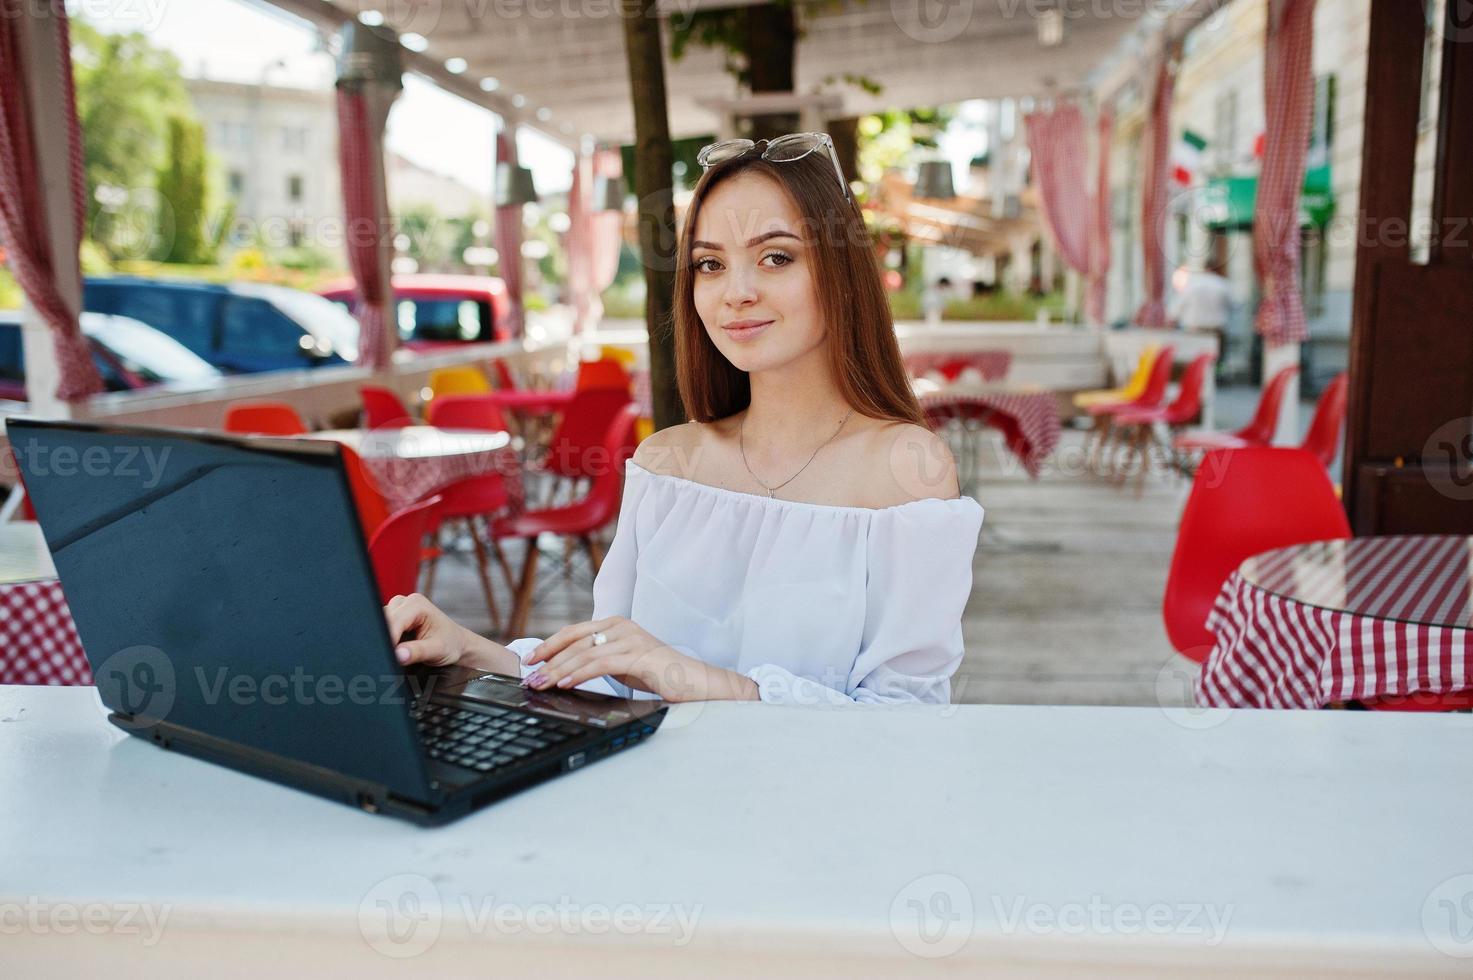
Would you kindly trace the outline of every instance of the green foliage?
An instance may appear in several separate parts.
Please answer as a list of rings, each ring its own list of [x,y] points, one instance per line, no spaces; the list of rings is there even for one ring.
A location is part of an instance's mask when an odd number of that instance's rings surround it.
[[[893,109],[862,117],[859,122],[859,166],[861,179],[870,184],[877,183],[886,170],[904,166],[917,148],[932,149],[937,147],[937,138],[951,122],[954,111],[949,105],[936,108]]]
[[[83,136],[85,173],[90,207],[102,206],[89,226],[89,234],[111,259],[136,254],[149,242],[154,224],[151,199],[157,173],[165,159],[168,119],[173,116],[192,117],[192,109],[175,55],[151,45],[144,33],[104,34],[76,18],[71,25],[77,109]]]
[[[972,298],[948,300],[943,309],[941,318],[945,321],[1002,321],[1033,322],[1039,309],[1045,309],[1055,319],[1061,316],[1066,305],[1062,294],[1052,294],[1037,298],[1004,291],[997,291]],[[889,294],[892,317],[902,320],[919,320],[924,316],[918,291],[913,286]]]
[[[206,237],[205,220],[207,208],[206,171],[203,128],[197,121],[173,115],[168,121],[167,157],[158,172],[157,188],[159,201],[157,213],[158,232],[156,257],[167,263],[188,264],[204,264],[214,260],[212,242]]]

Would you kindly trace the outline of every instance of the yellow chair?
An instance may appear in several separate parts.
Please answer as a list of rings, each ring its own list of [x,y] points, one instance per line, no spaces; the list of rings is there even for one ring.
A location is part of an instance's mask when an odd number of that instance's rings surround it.
[[[1160,345],[1153,343],[1144,348],[1132,376],[1122,388],[1104,389],[1076,393],[1072,400],[1076,408],[1085,409],[1092,405],[1116,401],[1128,401],[1137,398],[1144,391],[1160,350]]]
[[[493,389],[484,373],[474,366],[463,365],[433,370],[428,379],[433,398],[452,395],[471,395],[488,393]]]
[[[628,371],[633,371],[637,360],[635,351],[625,348],[610,346],[600,346],[599,359],[615,360]]]

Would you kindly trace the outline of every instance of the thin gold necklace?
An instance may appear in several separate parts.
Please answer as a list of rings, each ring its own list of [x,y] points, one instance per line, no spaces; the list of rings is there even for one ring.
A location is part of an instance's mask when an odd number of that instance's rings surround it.
[[[810,457],[799,470],[786,480],[774,486],[769,486],[756,476],[747,461],[744,449],[744,435],[745,413],[739,425],[739,450],[744,466],[751,477],[766,490],[769,498],[775,498],[775,492],[794,480],[799,476],[814,459],[819,451],[833,441],[845,425],[853,410],[850,408],[831,436],[816,448]]]

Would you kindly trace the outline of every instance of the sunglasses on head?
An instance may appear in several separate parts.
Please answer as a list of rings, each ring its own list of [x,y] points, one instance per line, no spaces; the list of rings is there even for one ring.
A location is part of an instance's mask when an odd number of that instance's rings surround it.
[[[804,132],[784,135],[770,140],[755,141],[745,138],[724,140],[707,145],[700,150],[696,159],[704,172],[716,165],[747,154],[762,144],[761,158],[774,162],[790,162],[801,159],[821,149],[826,150],[846,200],[850,200],[850,188],[844,176],[831,137],[825,133]]]

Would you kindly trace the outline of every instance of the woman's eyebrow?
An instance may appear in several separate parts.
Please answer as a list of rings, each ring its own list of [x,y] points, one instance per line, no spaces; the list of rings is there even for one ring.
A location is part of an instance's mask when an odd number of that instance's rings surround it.
[[[777,229],[755,237],[747,241],[746,246],[750,248],[770,239],[781,237],[786,237],[801,241],[798,235],[785,230]],[[710,250],[721,251],[725,249],[719,244],[697,240],[692,243],[692,248],[705,248]]]

